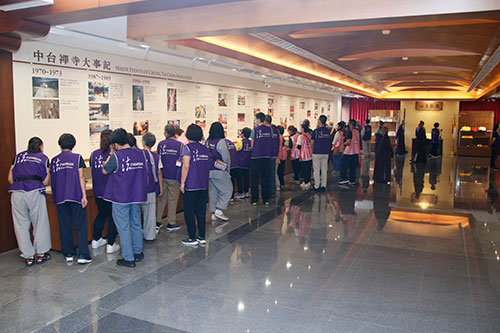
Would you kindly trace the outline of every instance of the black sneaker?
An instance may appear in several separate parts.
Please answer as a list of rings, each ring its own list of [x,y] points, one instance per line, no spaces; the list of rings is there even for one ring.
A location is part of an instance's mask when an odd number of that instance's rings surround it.
[[[122,266],[131,268],[135,268],[136,266],[136,265],[135,261],[127,261],[123,259],[118,259],[116,263],[118,266]]]
[[[177,224],[169,224],[171,223],[167,224],[166,229],[169,232],[177,231],[177,230],[181,229],[181,226]]]
[[[144,259],[144,254],[142,252],[139,254],[134,254],[134,256],[135,262],[139,262]]]
[[[197,237],[197,242],[198,240],[199,244],[203,245],[206,244],[206,240],[205,237]]]
[[[144,241],[146,244],[150,244],[154,243],[155,239],[150,240],[144,239]]]
[[[40,254],[38,255],[36,260],[37,264],[41,264],[51,259],[51,257],[50,253],[46,253],[44,254]]]
[[[193,246],[197,246],[199,243],[197,239],[194,239],[188,238],[183,240],[180,242],[184,245]]]
[[[162,224],[161,222],[156,222],[156,233],[158,233],[163,225]]]
[[[26,258],[25,261],[26,265],[29,267],[33,266],[35,264],[35,260],[34,257],[28,257],[30,258]]]
[[[326,187],[320,187],[320,189],[318,189],[322,192],[325,192],[326,191]]]

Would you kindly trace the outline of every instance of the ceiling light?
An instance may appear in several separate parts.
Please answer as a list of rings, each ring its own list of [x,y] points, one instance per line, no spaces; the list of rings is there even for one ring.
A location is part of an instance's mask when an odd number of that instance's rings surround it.
[[[205,58],[201,57],[197,58],[200,60],[205,60]]]
[[[264,78],[266,78],[266,75],[260,75]]]
[[[384,29],[383,31],[382,29],[382,34],[385,35],[389,35],[391,32],[391,30],[389,29]]]
[[[404,61],[408,60],[408,57],[404,56],[405,57],[402,57],[403,62]]]
[[[150,48],[150,46],[146,44],[140,44],[140,47],[145,48]]]
[[[412,73],[416,75],[419,73],[415,71]]]
[[[237,71],[237,69],[233,68],[232,71]]]

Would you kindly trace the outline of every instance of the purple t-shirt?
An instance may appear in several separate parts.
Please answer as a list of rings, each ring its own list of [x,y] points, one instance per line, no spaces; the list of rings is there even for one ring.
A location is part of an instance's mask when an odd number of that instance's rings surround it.
[[[83,195],[78,171],[80,166],[81,155],[68,151],[62,151],[60,154],[52,158],[50,167],[52,195],[56,204],[60,204],[66,202],[72,202],[81,203]]]
[[[158,144],[157,151],[161,159],[163,167],[162,170],[162,178],[169,180],[178,180],[180,173],[180,167],[176,165],[180,158],[183,144],[179,141],[173,138],[169,138],[162,141]]]
[[[245,169],[250,169],[251,162],[252,148],[251,141],[245,138],[241,140],[242,142],[242,148],[237,153],[239,163],[239,167]]]
[[[31,153],[24,151],[16,155],[13,164],[12,175],[15,182],[9,187],[9,192],[16,191],[30,192],[31,191],[38,190],[45,194],[45,186],[42,184],[47,175],[48,161],[48,157],[42,153]]]
[[[210,156],[210,149],[198,142],[191,142],[183,147],[182,156],[190,156],[190,165],[185,182],[185,190],[188,191],[204,190],[208,189],[209,175],[210,169],[213,162]]]
[[[231,141],[225,138],[226,142],[230,156],[231,162],[230,169],[240,168],[239,167],[239,162],[238,155],[237,153],[235,144]]]
[[[331,149],[332,139],[330,131],[330,129],[325,126],[323,126],[314,130],[313,134],[312,136],[314,141],[313,148],[313,154],[329,154],[329,153]]]
[[[271,128],[265,125],[259,125],[254,130],[254,137],[252,153],[251,159],[263,158],[269,158],[273,156],[273,146],[272,133]]]
[[[102,198],[109,178],[108,175],[103,174],[102,168],[105,162],[109,156],[109,150],[103,154],[100,149],[96,149],[98,150],[93,151],[90,158],[90,162],[92,175],[93,191],[95,198]]]

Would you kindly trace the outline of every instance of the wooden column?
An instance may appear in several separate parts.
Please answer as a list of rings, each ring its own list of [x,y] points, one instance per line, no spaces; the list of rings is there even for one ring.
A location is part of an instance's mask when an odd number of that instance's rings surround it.
[[[1,105],[0,110],[0,196],[0,253],[17,247],[17,244],[14,232],[11,212],[10,195],[8,192],[9,184],[7,180],[8,171],[12,161],[16,153],[14,113],[13,69],[12,62],[12,53],[0,53],[0,101]]]

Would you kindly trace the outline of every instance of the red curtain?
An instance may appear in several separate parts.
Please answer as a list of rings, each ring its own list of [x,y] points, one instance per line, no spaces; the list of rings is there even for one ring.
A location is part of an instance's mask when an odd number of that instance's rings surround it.
[[[362,124],[368,117],[368,110],[400,110],[400,101],[388,101],[378,100],[371,98],[350,98],[350,118],[353,119],[360,120]]]
[[[495,123],[498,123],[500,120],[500,100],[487,100],[483,101],[466,101],[460,102],[460,108],[458,108],[462,111],[494,111],[495,117]]]

